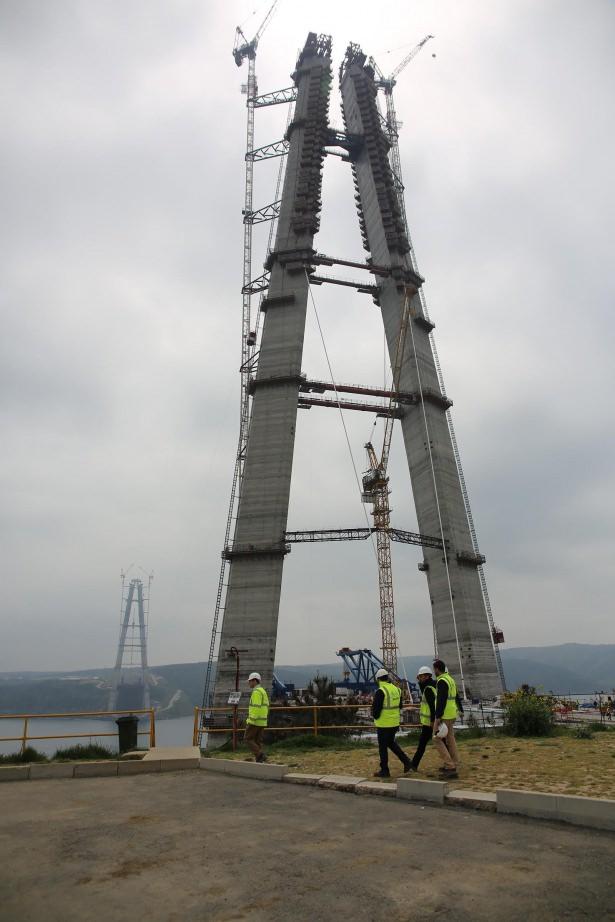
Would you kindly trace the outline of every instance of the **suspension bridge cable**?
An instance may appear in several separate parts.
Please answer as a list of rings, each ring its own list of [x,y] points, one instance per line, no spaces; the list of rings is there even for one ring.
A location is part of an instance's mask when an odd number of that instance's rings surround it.
[[[329,372],[348,449],[350,456],[356,482],[360,498],[362,495],[362,486],[359,477],[339,397],[334,375],[316,305],[308,272],[304,269],[308,286],[308,290],[320,336]],[[365,504],[361,500],[361,504],[368,528],[370,528],[370,542],[377,561],[378,557]]]

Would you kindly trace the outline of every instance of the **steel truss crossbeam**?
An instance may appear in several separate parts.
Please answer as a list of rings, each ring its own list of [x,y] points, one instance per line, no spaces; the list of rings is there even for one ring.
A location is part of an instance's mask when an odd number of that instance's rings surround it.
[[[298,399],[298,407],[301,408],[309,409],[313,406],[336,408],[361,411],[377,415],[379,417],[387,417],[391,415],[395,418],[401,418],[403,415],[403,410],[395,407],[391,408],[389,404],[372,404],[368,403],[310,397],[300,395]]]
[[[253,97],[250,102],[254,108],[263,107],[286,103],[291,103],[296,101],[297,97],[297,88],[294,86]]]
[[[374,527],[364,527],[360,528],[340,529],[327,529],[304,531],[286,531],[285,538],[286,543],[316,543],[329,541],[365,540],[372,534],[376,533],[378,529]],[[392,528],[387,529],[392,540],[403,543],[432,548],[443,549],[443,542],[439,538]]]
[[[260,209],[253,211],[243,211],[243,224],[255,224],[273,220],[279,216],[281,200],[269,204]]]
[[[356,281],[341,279],[328,276],[315,275],[311,275],[310,280],[311,284],[318,285],[325,283],[329,283],[342,286],[355,288],[358,293],[365,293],[377,299],[379,292],[378,286],[373,284],[366,284]]]
[[[373,274],[386,277],[391,274],[391,268],[384,266],[380,266],[375,264],[353,261],[335,257],[331,257],[321,253],[316,253],[311,260],[313,264],[327,266],[340,265],[365,270]]]
[[[260,148],[248,151],[245,156],[245,159],[254,162],[277,157],[284,156],[288,153],[289,147],[289,141],[282,138],[282,140],[271,143]]]
[[[343,393],[349,393],[386,398],[389,399],[394,398],[397,402],[415,404],[416,402],[416,395],[404,392],[396,392],[387,389],[350,384],[334,384],[330,382],[306,380],[300,386],[301,391],[309,393],[323,393],[327,391],[335,391]]]

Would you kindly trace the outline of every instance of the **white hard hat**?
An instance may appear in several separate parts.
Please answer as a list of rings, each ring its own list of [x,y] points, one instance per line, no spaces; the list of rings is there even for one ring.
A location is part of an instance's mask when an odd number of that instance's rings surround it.
[[[255,680],[259,682],[261,681],[261,676],[260,674],[256,672],[251,672],[248,678],[248,681]]]
[[[432,673],[433,669],[427,666],[422,666],[418,669],[417,676],[424,675],[432,675]]]
[[[437,732],[435,736],[440,739],[445,739],[448,734],[448,727],[445,723],[441,723],[438,728]]]
[[[389,673],[388,672],[385,668],[379,668],[375,674],[375,677],[378,681],[378,679],[382,679],[388,677]]]

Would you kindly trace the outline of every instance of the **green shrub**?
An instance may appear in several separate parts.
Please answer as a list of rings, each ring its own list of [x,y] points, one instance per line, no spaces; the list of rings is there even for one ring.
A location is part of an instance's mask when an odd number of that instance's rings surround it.
[[[58,761],[91,760],[95,760],[114,759],[118,756],[108,748],[102,745],[90,743],[91,744],[78,744],[63,748],[57,750],[53,758]]]
[[[590,728],[594,732],[611,732],[614,728],[606,724],[598,721],[594,721],[589,723]]]
[[[539,695],[532,689],[521,688],[517,692],[507,695],[503,701],[504,715],[504,723],[503,730],[507,735],[524,737],[533,736],[548,736],[552,733],[554,721],[553,702],[552,696]]]
[[[577,739],[593,739],[593,734],[591,726],[587,725],[582,725],[577,728],[573,736]]]
[[[42,753],[39,752],[32,747],[28,746],[22,752],[5,755],[0,755],[0,764],[19,764],[37,762],[44,762],[48,761],[46,756]]]
[[[337,707],[336,684],[331,678],[317,674],[310,682],[301,697],[295,697],[295,707],[289,707],[272,704],[269,714],[268,726],[276,728],[276,732],[265,731],[265,745],[270,745],[284,738],[292,739],[298,734],[291,728],[310,726],[314,718],[312,706],[316,705],[325,708],[317,711],[318,735],[342,738],[352,736],[356,731],[346,727],[356,723],[357,707]],[[348,705],[355,705],[354,699],[350,698],[344,702]]]

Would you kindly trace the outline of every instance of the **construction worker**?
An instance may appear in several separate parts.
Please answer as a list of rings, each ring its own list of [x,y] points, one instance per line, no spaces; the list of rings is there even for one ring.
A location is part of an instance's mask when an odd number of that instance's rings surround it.
[[[421,733],[416,751],[411,762],[411,771],[416,772],[423,756],[427,745],[433,734],[433,726],[435,718],[436,704],[436,683],[433,677],[432,668],[423,665],[417,672],[417,679],[422,692],[419,713],[421,728]]]
[[[378,688],[374,695],[372,705],[372,714],[377,732],[380,762],[380,770],[374,773],[374,777],[387,778],[391,776],[388,765],[388,753],[389,749],[397,756],[404,766],[404,774],[411,770],[411,761],[395,741],[395,737],[400,725],[400,713],[402,705],[400,688],[391,683],[388,671],[382,667],[376,672],[375,677],[378,683]]]
[[[261,677],[259,673],[253,672],[248,676],[248,683],[252,691],[249,702],[248,717],[246,721],[245,741],[252,752],[256,762],[267,762],[262,749],[264,731],[267,725],[269,708],[269,700],[266,690],[261,684]]]
[[[444,763],[439,770],[444,777],[457,777],[457,769],[459,761],[454,732],[454,724],[458,714],[457,700],[457,689],[455,681],[446,669],[445,663],[439,659],[433,661],[434,672],[436,677],[436,704],[435,717],[433,725],[433,735],[434,743]]]

